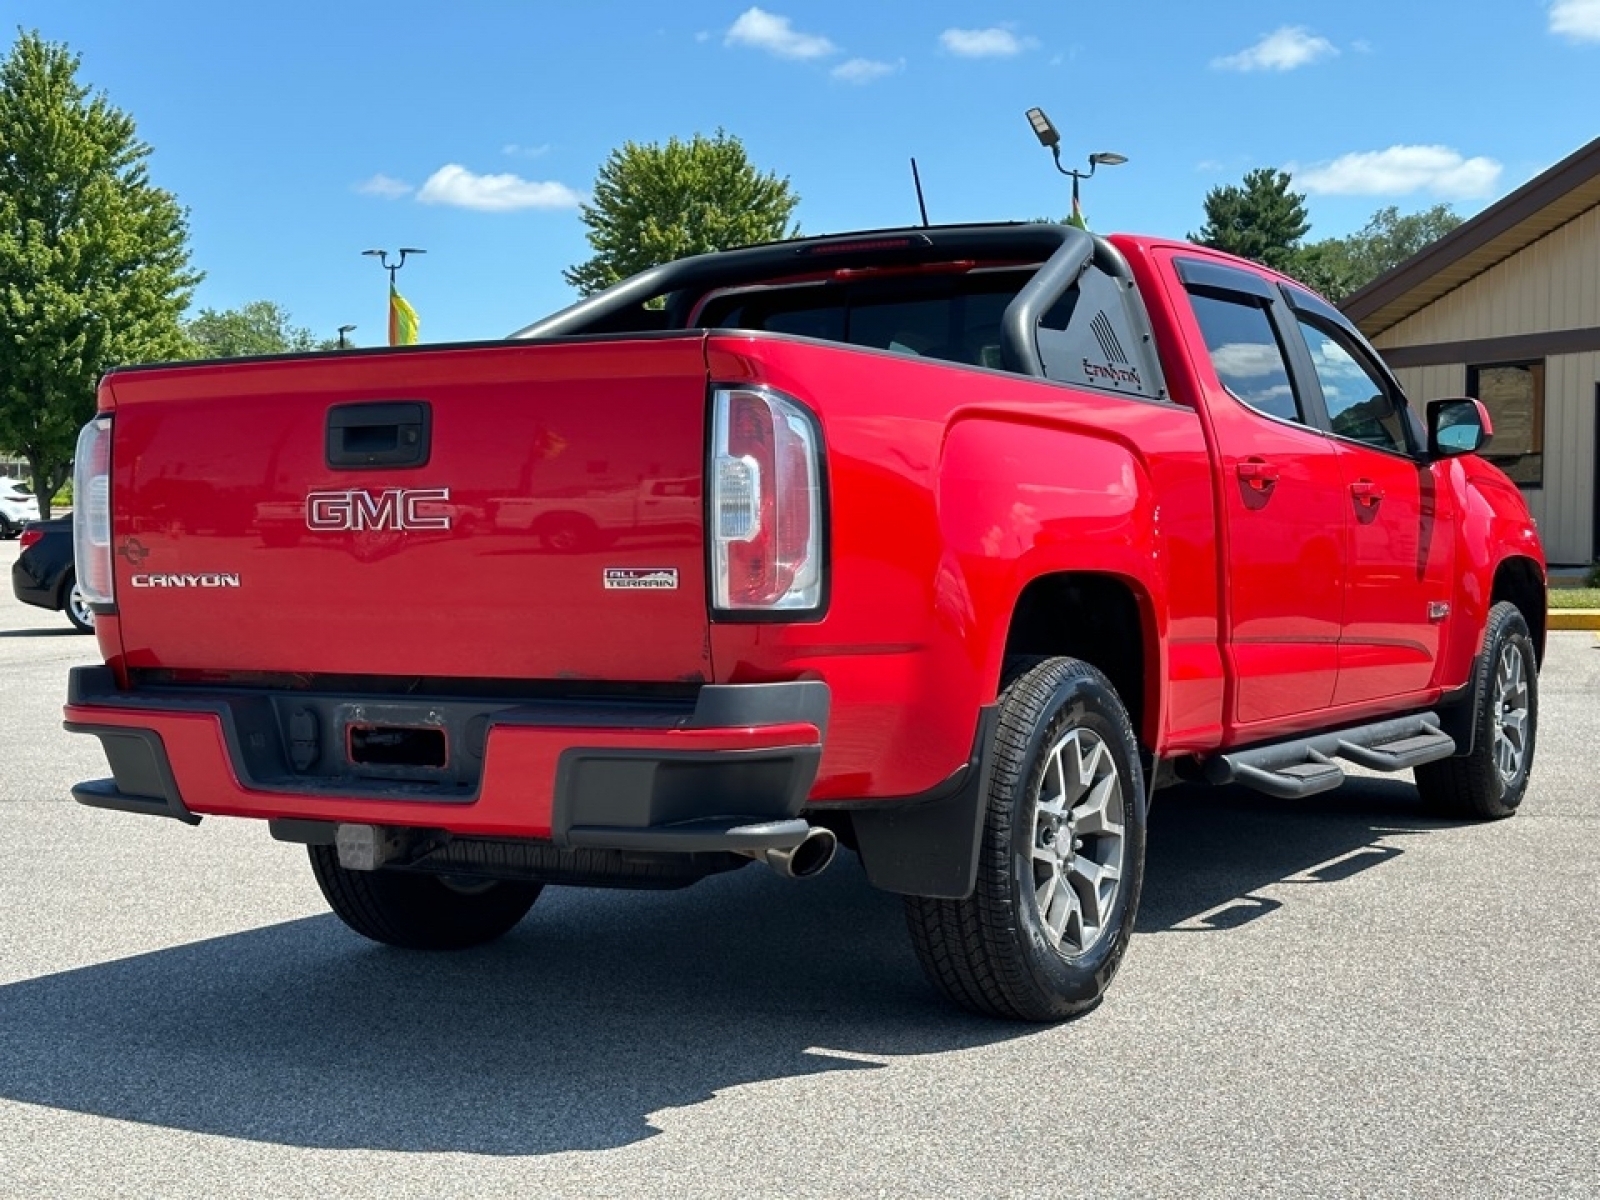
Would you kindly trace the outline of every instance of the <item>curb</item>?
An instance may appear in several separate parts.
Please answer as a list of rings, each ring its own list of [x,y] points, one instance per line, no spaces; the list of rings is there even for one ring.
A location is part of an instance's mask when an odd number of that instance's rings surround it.
[[[1552,609],[1547,611],[1547,628],[1552,631],[1561,630],[1585,630],[1600,631],[1600,610],[1590,609]]]

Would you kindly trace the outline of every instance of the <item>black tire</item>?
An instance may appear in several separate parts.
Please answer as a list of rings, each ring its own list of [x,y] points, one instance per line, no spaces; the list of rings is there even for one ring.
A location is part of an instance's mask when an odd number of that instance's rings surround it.
[[[62,610],[73,627],[80,633],[90,634],[94,633],[94,615],[82,598],[77,588],[74,573],[69,569],[61,585],[61,598]]]
[[[928,978],[958,1005],[981,1014],[1030,1021],[1056,1021],[1082,1013],[1096,1005],[1110,983],[1131,938],[1142,884],[1145,843],[1143,778],[1136,740],[1127,713],[1106,676],[1075,658],[1025,659],[1009,665],[1008,682],[1001,694],[975,891],[963,900],[906,897],[906,914],[913,944]],[[1093,785],[1075,796],[1073,784],[1061,778],[1065,822],[1053,817],[1044,792],[1051,759],[1081,767],[1087,760]],[[1110,867],[1113,857],[1118,874],[1108,897],[1103,887],[1072,873]],[[1066,926],[1057,936],[1048,927],[1038,894],[1052,888],[1047,910]],[[1054,834],[1059,827],[1074,839],[1064,855]],[[1097,821],[1089,810],[1097,793],[1108,821]],[[1070,917],[1075,904],[1081,921],[1075,932]],[[1091,937],[1090,907],[1099,910]],[[1116,837],[1108,827],[1121,818]]]
[[[3,514],[0,514],[0,540],[10,540],[16,538],[21,533],[21,527]]]
[[[542,890],[538,883],[503,881],[462,881],[429,874],[394,871],[351,871],[340,866],[334,846],[308,846],[313,875],[334,913],[353,931],[376,942],[409,949],[430,950],[457,950],[488,943],[510,931],[525,916]]]
[[[1417,786],[1427,806],[1442,815],[1473,820],[1502,819],[1514,814],[1526,793],[1534,757],[1538,714],[1537,657],[1525,618],[1513,604],[1501,601],[1491,609],[1486,626],[1483,651],[1476,664],[1473,683],[1478,706],[1473,718],[1474,741],[1471,753],[1418,766],[1414,771]]]

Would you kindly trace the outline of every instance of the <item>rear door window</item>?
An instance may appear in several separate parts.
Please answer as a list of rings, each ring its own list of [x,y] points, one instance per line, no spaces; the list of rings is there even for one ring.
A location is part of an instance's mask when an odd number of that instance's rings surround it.
[[[1303,410],[1295,390],[1283,348],[1265,308],[1243,295],[1237,300],[1199,293],[1191,295],[1191,302],[1218,380],[1236,399],[1256,411],[1283,421],[1305,424]]]

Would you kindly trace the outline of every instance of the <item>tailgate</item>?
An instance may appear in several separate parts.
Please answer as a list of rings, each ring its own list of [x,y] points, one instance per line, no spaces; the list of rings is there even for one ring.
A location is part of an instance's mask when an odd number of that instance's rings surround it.
[[[114,406],[112,499],[117,603],[124,653],[129,667],[463,678],[664,681],[709,679],[702,489],[707,380],[701,339],[676,339],[495,345],[132,370],[107,380]]]

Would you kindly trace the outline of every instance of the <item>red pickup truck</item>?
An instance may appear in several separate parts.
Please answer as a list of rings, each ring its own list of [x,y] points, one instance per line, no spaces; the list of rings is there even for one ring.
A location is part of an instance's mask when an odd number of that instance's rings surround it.
[[[498,342],[124,369],[106,377],[76,457],[77,577],[94,606],[105,665],[72,672],[66,727],[101,739],[112,775],[74,788],[83,804],[197,822],[203,814],[266,819],[275,838],[304,844],[328,903],[359,934],[401,947],[454,948],[495,939],[520,921],[545,884],[671,888],[757,860],[798,878],[824,869],[842,840],[876,886],[904,894],[912,941],[931,979],[957,1004],[1012,1019],[1058,1020],[1097,1002],[1127,947],[1139,899],[1149,803],[1156,787],[1178,779],[1240,784],[1291,799],[1338,786],[1345,764],[1414,774],[1427,800],[1457,815],[1507,817],[1522,800],[1532,765],[1546,608],[1546,566],[1519,490],[1475,453],[1492,434],[1486,410],[1469,398],[1412,407],[1380,359],[1337,311],[1290,279],[1190,244],[1040,224],[903,229],[799,240],[687,259],[646,272]]]

